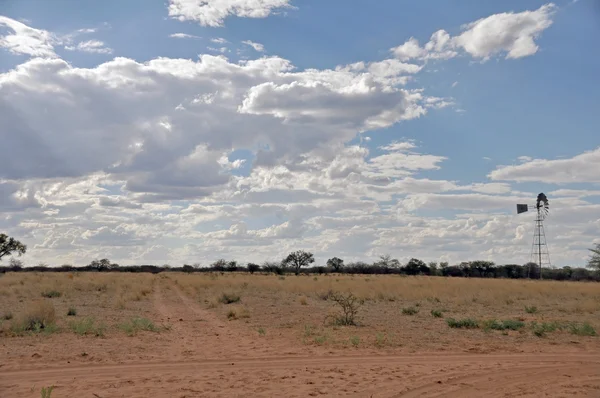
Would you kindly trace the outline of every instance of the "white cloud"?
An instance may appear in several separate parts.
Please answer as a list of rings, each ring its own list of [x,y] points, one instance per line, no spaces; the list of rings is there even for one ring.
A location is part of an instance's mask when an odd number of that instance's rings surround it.
[[[181,21],[195,21],[204,26],[218,27],[223,25],[226,18],[230,16],[234,16],[246,18],[265,18],[280,9],[291,7],[291,0],[169,0],[168,15]]]
[[[252,47],[255,51],[260,52],[265,52],[265,48],[262,44],[250,41],[251,40],[245,40],[247,41],[242,41],[242,43]]]
[[[183,33],[172,33],[174,34],[170,34],[169,37],[174,38],[184,39],[186,38],[197,39],[201,39],[201,37],[195,35]]]
[[[75,46],[65,46],[65,49],[71,51],[78,51],[90,53],[103,54],[112,54],[113,50],[110,48],[106,47],[105,43],[101,41],[97,40],[90,40],[86,41],[80,42]]]
[[[4,16],[0,15],[0,27],[8,28],[12,33],[4,35],[0,35],[0,46],[15,54],[23,54],[38,57],[55,57],[54,46],[57,40],[50,32],[43,30],[32,28],[23,23]]]
[[[425,60],[434,59],[448,59],[460,55],[458,51],[462,50],[473,57],[485,60],[497,54],[506,53],[506,58],[521,58],[535,54],[538,50],[538,46],[535,41],[543,31],[552,25],[552,18],[557,8],[552,2],[532,11],[525,11],[518,13],[511,12],[492,15],[462,26],[462,31],[459,35],[452,37],[445,30],[440,30],[434,33],[424,47],[420,46],[418,40],[412,37],[402,45],[391,49],[395,56],[402,61],[407,61],[413,59]]]
[[[228,40],[227,40],[223,38],[211,38],[210,41],[214,43],[220,44],[224,44],[229,43]]]
[[[518,165],[502,166],[491,172],[488,176],[493,180],[498,180],[524,182],[540,182],[561,184],[587,182],[590,183],[600,183],[600,147],[594,150],[580,154],[568,159],[558,159],[554,160],[540,159],[534,159],[523,157],[519,158],[523,163]]]

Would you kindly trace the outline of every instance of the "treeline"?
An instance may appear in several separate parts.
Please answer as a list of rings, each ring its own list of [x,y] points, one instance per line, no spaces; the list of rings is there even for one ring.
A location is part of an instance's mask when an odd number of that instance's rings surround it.
[[[268,273],[283,275],[290,273],[319,274],[339,273],[346,274],[379,274],[418,275],[448,277],[470,277],[475,278],[540,279],[539,266],[533,262],[523,265],[513,264],[497,265],[493,262],[487,261],[474,261],[451,265],[447,263],[427,263],[418,259],[412,259],[404,265],[388,256],[384,256],[374,263],[356,262],[344,264],[343,260],[336,258],[330,259],[325,266],[307,266],[312,263],[309,259],[305,264],[298,262],[287,261],[277,262],[266,262],[261,265],[252,263],[240,264],[235,261],[219,260],[208,266],[202,266],[198,264],[190,265],[186,264],[180,267],[147,265],[123,266],[112,263],[108,259],[96,260],[86,266],[77,267],[69,265],[51,267],[44,265],[25,267],[15,262],[8,266],[0,267],[0,273],[11,272],[114,272],[147,273],[175,272],[198,273],[215,272],[224,273],[229,272]],[[595,271],[584,268],[573,268],[568,266],[560,268],[542,268],[542,278],[549,280],[588,281],[600,282],[600,271]]]

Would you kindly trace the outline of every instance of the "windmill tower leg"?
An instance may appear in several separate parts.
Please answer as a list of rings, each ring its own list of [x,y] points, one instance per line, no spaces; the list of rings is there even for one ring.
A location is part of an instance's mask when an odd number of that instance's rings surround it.
[[[530,264],[536,264],[539,268],[539,279],[542,279],[542,269],[544,266],[549,267],[551,266],[550,257],[543,224],[543,216],[539,208],[538,208],[536,220],[535,221],[534,238],[532,243],[531,258]],[[532,265],[530,265],[528,272],[528,278],[536,277],[536,275],[532,275]]]

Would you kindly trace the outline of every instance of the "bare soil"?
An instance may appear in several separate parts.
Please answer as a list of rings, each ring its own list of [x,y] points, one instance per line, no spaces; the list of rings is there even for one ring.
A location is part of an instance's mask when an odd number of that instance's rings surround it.
[[[296,397],[319,396],[392,397],[600,397],[600,354],[598,338],[590,337],[586,339],[568,338],[560,344],[539,343],[540,339],[521,338],[517,347],[492,339],[488,348],[478,340],[484,332],[445,330],[452,333],[453,347],[425,346],[416,353],[414,347],[396,345],[378,349],[370,345],[356,348],[337,345],[303,344],[297,332],[286,334],[286,328],[269,327],[261,336],[256,330],[254,317],[266,322],[253,306],[250,320],[228,321],[223,308],[210,309],[201,301],[183,291],[178,284],[166,277],[154,284],[151,296],[136,305],[160,325],[169,325],[169,330],[158,333],[142,332],[131,338],[122,333],[108,333],[104,338],[63,333],[18,337],[0,336],[0,398],[40,397],[41,387],[55,385],[52,398],[75,397],[105,398],[116,397]],[[311,305],[301,305],[309,312]],[[270,319],[273,325],[282,320]]]

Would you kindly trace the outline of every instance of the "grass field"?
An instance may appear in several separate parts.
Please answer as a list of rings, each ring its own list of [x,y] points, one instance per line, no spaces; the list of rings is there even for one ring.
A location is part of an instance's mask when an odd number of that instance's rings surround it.
[[[274,275],[231,273],[163,273],[158,275],[118,273],[9,273],[0,277],[0,354],[4,371],[34,366],[50,367],[62,363],[86,365],[95,364],[165,362],[182,364],[186,361],[238,357],[271,357],[335,355],[387,355],[433,353],[555,353],[600,353],[600,286],[596,283],[427,277],[343,275]],[[340,303],[344,298],[353,303],[352,319],[345,318]],[[24,382],[15,388],[15,396],[32,396],[24,393]],[[98,385],[105,386],[105,381],[98,379]]]

